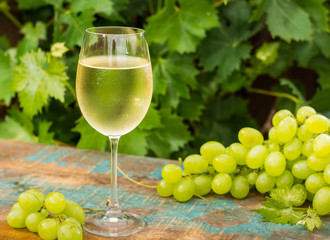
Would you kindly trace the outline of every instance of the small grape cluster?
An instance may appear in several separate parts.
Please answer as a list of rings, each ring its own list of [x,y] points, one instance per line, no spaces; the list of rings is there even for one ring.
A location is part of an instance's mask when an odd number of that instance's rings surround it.
[[[42,239],[47,240],[59,239],[60,240],[82,240],[83,238],[81,225],[85,220],[85,213],[81,206],[75,202],[66,200],[62,194],[58,192],[52,192],[45,196],[40,190],[31,189],[20,194],[16,203],[12,206],[11,210],[7,216],[7,222],[11,227],[18,228],[26,228],[32,232],[37,232]]]
[[[284,188],[293,189],[292,193],[303,192],[299,196],[300,200],[297,205],[302,205],[307,199],[313,202],[314,209],[321,215],[327,214],[330,210],[330,138],[329,134],[330,120],[326,117],[316,112],[312,107],[305,106],[298,109],[295,117],[290,111],[284,109],[276,112],[272,119],[273,126],[268,133],[268,140],[264,140],[263,136],[258,130],[247,127],[240,130],[238,134],[238,142],[232,144],[226,148],[220,142],[212,141],[207,142],[200,147],[200,154],[194,154],[185,158],[183,162],[183,169],[175,164],[166,164],[162,170],[162,179],[157,186],[157,191],[160,196],[165,197],[173,196],[179,202],[187,201],[195,195],[200,196],[207,195],[212,189],[215,194],[223,194],[230,193],[234,198],[239,199],[245,198],[253,186],[259,192],[264,194],[275,188]]]

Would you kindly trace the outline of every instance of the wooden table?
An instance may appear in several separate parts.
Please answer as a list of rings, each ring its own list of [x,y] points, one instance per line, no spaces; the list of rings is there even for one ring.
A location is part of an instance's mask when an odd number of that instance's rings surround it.
[[[180,203],[171,198],[160,198],[154,189],[142,187],[131,182],[119,174],[119,196],[121,207],[144,217],[147,223],[145,229],[139,233],[126,237],[119,237],[115,239],[269,239],[329,239],[330,234],[329,225],[329,216],[323,220],[326,227],[311,233],[301,227],[261,222],[262,218],[256,213],[250,210],[259,207],[264,196],[251,192],[245,200],[236,200],[229,196],[221,196],[210,194],[206,200],[195,198],[186,203]],[[84,207],[95,208],[103,208],[109,192],[109,153],[83,150],[74,148],[24,143],[0,139],[0,240],[27,239],[40,239],[37,234],[32,233],[25,229],[14,229],[7,225],[6,216],[19,194],[28,189],[38,189],[46,194],[52,191],[59,191],[68,199],[79,203]],[[168,160],[132,156],[126,155],[119,155],[119,167],[131,177],[148,185],[156,185],[161,176],[161,169],[164,164],[172,161]],[[84,231],[84,239],[105,239],[89,234]]]

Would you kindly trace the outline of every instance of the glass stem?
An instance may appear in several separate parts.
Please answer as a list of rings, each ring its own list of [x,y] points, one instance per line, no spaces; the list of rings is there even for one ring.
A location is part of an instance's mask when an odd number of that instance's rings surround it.
[[[106,211],[106,215],[110,217],[120,217],[122,214],[118,201],[117,184],[117,158],[118,144],[120,136],[109,136],[110,141],[111,161],[111,179],[110,192],[109,203]]]

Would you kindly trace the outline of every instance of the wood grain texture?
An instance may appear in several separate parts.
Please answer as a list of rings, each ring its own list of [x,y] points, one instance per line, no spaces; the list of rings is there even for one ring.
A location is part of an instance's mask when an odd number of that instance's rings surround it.
[[[329,216],[324,219],[325,227],[312,233],[305,230],[301,227],[262,222],[262,217],[251,210],[259,207],[264,196],[251,192],[247,198],[242,200],[236,200],[229,196],[222,196],[211,194],[207,196],[208,201],[195,198],[186,203],[178,203],[172,198],[162,198],[158,196],[155,190],[139,186],[131,182],[119,174],[119,198],[122,208],[144,217],[147,223],[145,229],[139,233],[126,237],[112,238],[117,239],[141,240],[146,239],[245,239],[329,239],[330,232],[329,227]],[[52,191],[59,191],[68,199],[90,208],[99,209],[104,208],[109,192],[109,174],[110,168],[109,153],[82,150],[74,148],[24,143],[0,139],[0,240],[40,239],[37,234],[32,233],[25,229],[13,229],[6,224],[6,217],[11,207],[17,200],[18,195],[27,189],[38,189],[46,194]],[[161,176],[161,169],[169,160],[123,155],[119,155],[119,166],[123,171],[136,180],[149,185],[156,185]],[[105,239],[84,232],[84,239],[94,240]]]

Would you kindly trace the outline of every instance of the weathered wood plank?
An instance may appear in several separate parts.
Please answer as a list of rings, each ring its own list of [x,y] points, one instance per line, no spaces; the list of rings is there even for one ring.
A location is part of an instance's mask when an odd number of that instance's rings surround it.
[[[193,199],[187,203],[178,203],[172,198],[162,198],[158,196],[155,190],[138,186],[119,174],[119,197],[121,206],[128,211],[138,214],[144,217],[147,223],[146,228],[141,232],[128,237],[121,237],[117,239],[270,239],[328,239],[330,234],[329,225],[329,217],[325,218],[325,227],[321,230],[317,230],[313,233],[308,232],[300,227],[261,222],[262,218],[256,213],[250,210],[259,207],[264,196],[254,193],[250,193],[248,198],[241,200],[235,200],[230,196],[220,196],[211,194],[206,198],[215,201],[209,201],[198,199]],[[73,148],[23,143],[0,139],[0,240],[23,239],[39,239],[38,235],[32,233],[25,229],[16,230],[8,226],[5,218],[12,204],[17,201],[18,194],[28,189],[35,188],[40,190],[46,194],[52,191],[59,191],[70,200],[76,201],[85,207],[94,208],[103,208],[109,193],[109,174],[110,168],[109,153],[81,150]],[[148,185],[156,185],[161,176],[161,169],[164,164],[170,162],[169,160],[123,155],[119,155],[119,167],[131,177]],[[84,239],[104,239],[84,232]]]

